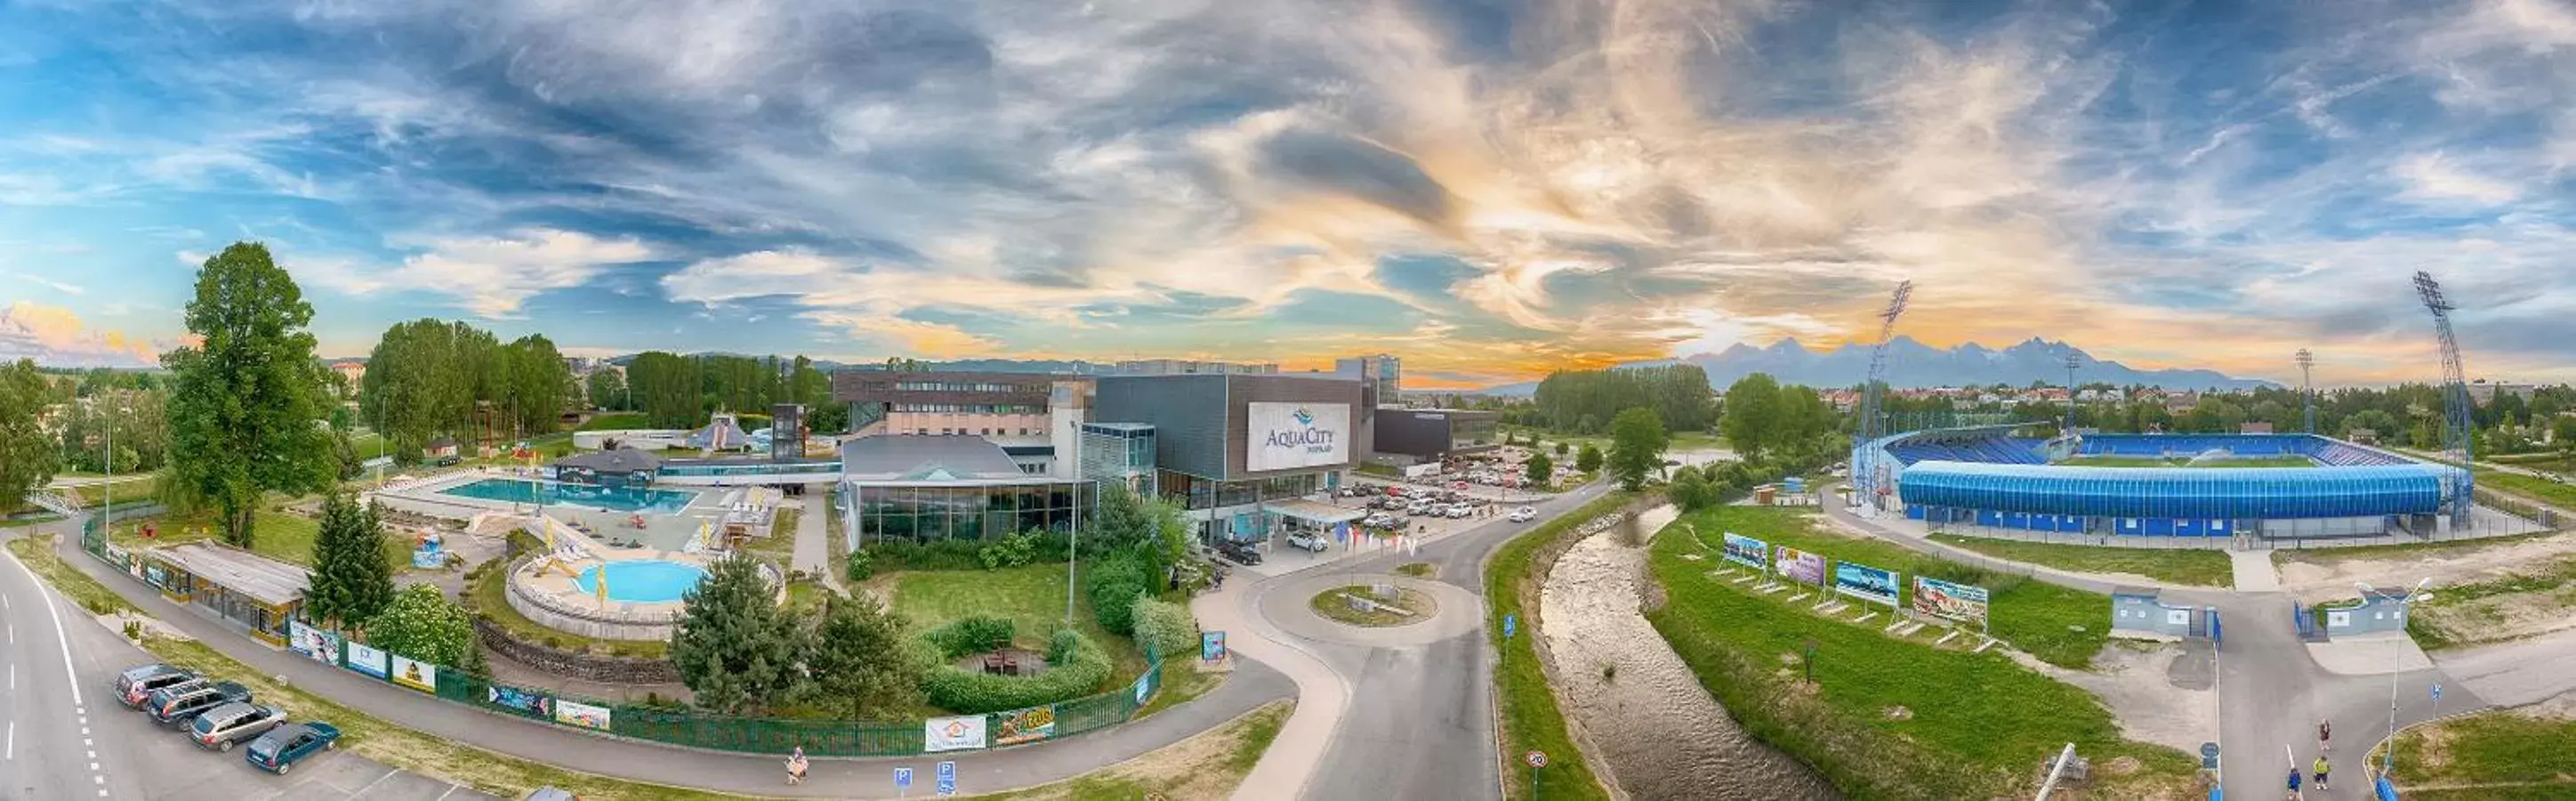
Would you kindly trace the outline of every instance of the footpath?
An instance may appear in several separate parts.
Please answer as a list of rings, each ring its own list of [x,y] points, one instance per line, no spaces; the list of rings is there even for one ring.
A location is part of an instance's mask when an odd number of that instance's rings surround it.
[[[1206,696],[1107,731],[1007,749],[868,759],[816,759],[805,784],[785,786],[780,754],[742,754],[708,751],[592,734],[491,712],[412,692],[267,646],[224,624],[172,602],[126,574],[111,569],[77,548],[77,528],[55,523],[43,532],[62,535],[57,555],[147,613],[260,673],[271,675],[369,715],[445,739],[570,770],[640,782],[729,793],[802,798],[897,798],[890,771],[898,766],[914,768],[918,796],[937,761],[956,761],[960,794],[992,793],[1061,781],[1138,757],[1229,721],[1265,703],[1296,695],[1290,679],[1261,662],[1239,658],[1231,678]]]

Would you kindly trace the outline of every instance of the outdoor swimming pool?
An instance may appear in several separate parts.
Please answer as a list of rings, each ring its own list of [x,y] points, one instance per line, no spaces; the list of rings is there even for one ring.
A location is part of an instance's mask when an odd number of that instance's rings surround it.
[[[705,571],[695,566],[664,560],[625,560],[596,565],[581,571],[575,579],[576,588],[585,595],[595,594],[599,574],[603,570],[608,571],[607,595],[610,600],[630,602],[672,602],[681,600],[682,596],[706,576]]]
[[[495,478],[481,480],[441,490],[441,494],[518,504],[563,505],[606,509],[622,512],[645,512],[661,514],[677,514],[696,497],[691,492],[642,488],[610,488],[588,485]]]

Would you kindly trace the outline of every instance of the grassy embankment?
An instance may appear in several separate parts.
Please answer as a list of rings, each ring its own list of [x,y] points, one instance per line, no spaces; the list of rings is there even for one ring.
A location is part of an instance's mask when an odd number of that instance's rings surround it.
[[[1240,784],[1283,727],[1293,707],[1288,701],[1274,701],[1222,725],[1152,754],[1075,779],[1007,793],[967,797],[987,801],[1128,801],[1163,798],[1221,798],[1229,796]]]
[[[2529,475],[2480,468],[2473,471],[2475,480],[2480,487],[2525,496],[2565,509],[2576,510],[2576,487]]]
[[[1664,531],[1651,548],[1651,570],[1670,600],[1647,617],[1730,713],[1757,737],[1814,766],[1846,794],[1856,798],[1982,798],[2027,795],[2036,783],[2033,767],[2071,741],[2093,764],[2092,798],[2185,797],[2193,787],[2195,760],[2173,749],[2123,739],[2111,715],[2090,693],[2024,668],[2001,653],[1973,653],[1957,645],[1935,646],[1937,628],[1900,640],[1884,633],[1884,616],[1859,625],[1810,612],[1811,602],[1793,605],[1711,573],[1719,563],[1688,531],[1727,531],[1890,569],[1962,572],[1808,529],[1811,516],[1764,508],[1728,507],[1696,513]],[[2031,583],[2004,582],[1994,594],[1992,614],[1998,635],[2036,640],[2040,647],[2015,642],[2054,663],[2082,666],[2100,646],[2109,611],[2107,598]],[[1814,685],[1801,683],[1802,650],[1814,644]],[[2064,631],[2080,619],[2088,632]],[[2048,626],[2065,636],[2037,637]]]
[[[2097,573],[2129,573],[2175,584],[2232,588],[2232,560],[2226,552],[2212,550],[2127,548],[2000,540],[1935,533],[1931,539],[1994,557],[2074,571]]]
[[[1550,801],[1609,798],[1596,777],[1590,772],[1574,743],[1532,640],[1537,623],[1531,617],[1544,576],[1535,574],[1537,552],[1566,537],[1582,523],[1624,507],[1636,496],[1614,492],[1514,537],[1494,552],[1486,565],[1487,631],[1499,651],[1495,680],[1501,716],[1499,727],[1505,754],[1518,755],[1534,750],[1547,754],[1553,761],[1540,771],[1506,770],[1506,799],[1529,799],[1533,792]],[[1519,616],[1516,635],[1506,640],[1501,634],[1506,615]]]
[[[2465,801],[2491,799],[2576,799],[2576,720],[2499,709],[2409,729],[2399,736],[2392,780],[2409,801]],[[2368,761],[2379,763],[2382,752],[2374,749]]]
[[[2492,636],[2505,622],[2509,611],[2553,608],[2562,610],[2576,607],[2576,556],[2565,556],[2524,566],[2507,576],[2483,581],[2436,587],[2430,603],[2420,605],[2408,619],[2408,633],[2427,651],[2463,647],[2524,637],[2530,630],[2504,630],[2504,636]],[[2479,637],[2478,632],[2491,632],[2491,637]]]
[[[217,510],[205,509],[186,514],[161,516],[142,520],[119,520],[111,531],[110,544],[133,550],[220,538],[221,527]],[[319,521],[289,513],[263,509],[254,514],[252,552],[280,561],[310,567]],[[387,537],[383,544],[386,560],[398,570],[408,569],[411,544],[399,538]],[[152,526],[156,534],[147,540],[140,532],[145,525]]]

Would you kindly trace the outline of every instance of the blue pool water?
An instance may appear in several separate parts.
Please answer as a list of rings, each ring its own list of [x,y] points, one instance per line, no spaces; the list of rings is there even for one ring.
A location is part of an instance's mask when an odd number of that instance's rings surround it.
[[[520,504],[563,505],[610,509],[615,511],[675,514],[687,506],[694,497],[694,493],[644,488],[611,488],[588,485],[495,478],[480,480],[442,490],[442,494]]]
[[[585,595],[596,594],[595,582],[603,568],[608,574],[607,596],[612,600],[634,602],[664,602],[677,601],[707,575],[702,569],[691,565],[661,560],[627,560],[607,563],[582,570],[575,579],[576,586]]]

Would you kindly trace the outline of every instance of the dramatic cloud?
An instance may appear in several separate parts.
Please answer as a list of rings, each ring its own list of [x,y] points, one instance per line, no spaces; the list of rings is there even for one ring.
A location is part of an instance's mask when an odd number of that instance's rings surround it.
[[[421,292],[453,298],[467,311],[487,318],[513,317],[528,298],[546,291],[584,286],[613,266],[652,258],[652,250],[633,238],[603,240],[579,232],[529,229],[505,238],[443,237],[423,240],[427,252],[405,258],[399,266],[375,270],[328,257],[289,262],[300,279],[356,296],[389,290]]]
[[[65,308],[20,301],[0,310],[0,361],[31,359],[49,366],[147,367],[157,365],[162,345],[129,337],[121,331],[96,329],[85,326],[76,314]]]

